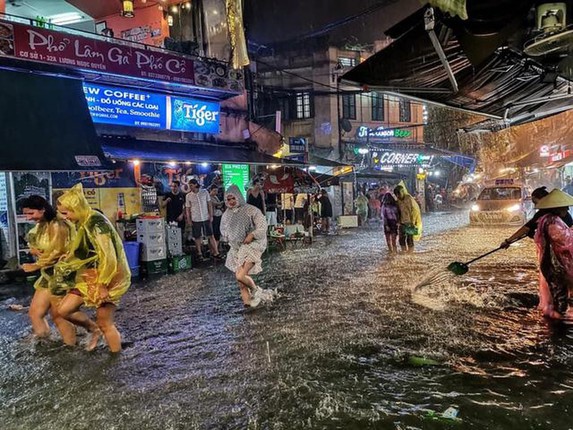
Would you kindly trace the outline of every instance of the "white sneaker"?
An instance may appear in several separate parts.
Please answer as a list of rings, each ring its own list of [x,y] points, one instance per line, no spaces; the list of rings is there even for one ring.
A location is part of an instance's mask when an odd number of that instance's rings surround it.
[[[255,291],[251,294],[250,307],[252,308],[256,308],[261,303],[263,296],[263,291],[261,288],[257,287]]]

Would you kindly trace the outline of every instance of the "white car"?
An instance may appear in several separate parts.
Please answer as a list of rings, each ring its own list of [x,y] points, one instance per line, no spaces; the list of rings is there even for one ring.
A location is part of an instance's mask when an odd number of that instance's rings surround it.
[[[533,207],[530,197],[523,186],[515,185],[507,183],[497,183],[493,186],[484,188],[471,206],[470,217],[470,225],[513,225],[518,226],[523,225],[532,213]]]

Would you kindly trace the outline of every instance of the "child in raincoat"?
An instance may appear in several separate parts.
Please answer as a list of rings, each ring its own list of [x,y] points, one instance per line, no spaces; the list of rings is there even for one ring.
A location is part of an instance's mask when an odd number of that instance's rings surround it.
[[[539,218],[534,240],[537,246],[539,266],[540,271],[548,285],[551,298],[548,309],[543,310],[545,316],[556,319],[561,319],[567,316],[569,292],[573,287],[573,232],[562,219],[568,212],[568,206],[573,206],[573,197],[558,189],[554,189],[536,204],[536,208],[548,210],[548,213]]]
[[[82,185],[78,184],[58,198],[58,209],[62,216],[75,224],[77,232],[69,250],[67,258],[56,265],[56,274],[64,278],[73,277],[75,282],[74,289],[69,292],[60,305],[59,311],[66,319],[83,305],[96,308],[96,322],[106,340],[111,352],[119,352],[121,348],[121,337],[114,323],[114,314],[118,303],[131,284],[131,274],[120,237],[109,220],[102,214],[91,209],[84,195]]]
[[[36,222],[35,226],[29,231],[27,239],[31,254],[36,258],[35,262],[23,264],[22,268],[26,273],[40,271],[40,275],[34,285],[35,290],[29,310],[29,315],[32,325],[34,335],[41,338],[49,336],[50,328],[45,318],[49,310],[53,321],[61,335],[64,343],[71,346],[76,344],[76,329],[71,323],[60,315],[57,310],[61,300],[73,284],[64,282],[59,282],[54,274],[54,265],[65,255],[73,237],[74,229],[70,223],[58,217],[56,212],[46,199],[37,195],[31,195],[22,202],[23,212],[27,220]],[[85,314],[78,312],[71,315],[71,321],[93,332],[98,327]]]
[[[394,192],[397,198],[397,204],[400,212],[399,225],[399,243],[403,252],[407,252],[412,253],[414,250],[414,240],[418,240],[421,236],[422,224],[421,212],[418,204],[414,198],[407,191],[405,185],[399,185],[395,187]]]

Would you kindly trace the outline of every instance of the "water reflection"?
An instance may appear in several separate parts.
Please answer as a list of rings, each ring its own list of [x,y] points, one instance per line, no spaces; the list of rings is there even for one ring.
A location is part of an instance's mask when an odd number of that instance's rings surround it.
[[[425,221],[427,233],[414,254],[387,258],[382,232],[374,228],[321,239],[312,247],[271,254],[260,282],[264,288],[278,288],[281,297],[272,306],[250,313],[242,311],[232,276],[221,267],[161,279],[130,291],[117,318],[127,346],[121,356],[113,360],[103,349],[92,354],[60,347],[58,343],[35,346],[23,339],[29,328],[25,314],[0,311],[3,322],[0,332],[0,377],[2,383],[0,419],[4,428],[92,428],[99,426],[133,429],[146,428],[294,429],[298,428],[361,429],[365,428],[440,429],[453,425],[467,429],[570,428],[567,411],[573,401],[573,354],[570,327],[546,323],[535,310],[537,282],[533,244],[524,241],[475,263],[465,276],[452,277],[412,295],[412,285],[430,271],[456,261],[466,261],[499,245],[512,229],[480,229],[466,227],[467,213],[437,215]],[[451,406],[458,410],[461,422],[445,421],[440,414]]]

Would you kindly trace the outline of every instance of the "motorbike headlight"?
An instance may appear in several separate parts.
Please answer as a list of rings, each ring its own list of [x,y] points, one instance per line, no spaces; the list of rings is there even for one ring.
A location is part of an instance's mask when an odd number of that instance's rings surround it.
[[[515,204],[505,209],[509,212],[515,212],[521,210],[521,205],[519,204]]]
[[[474,203],[471,207],[471,211],[478,211],[480,210],[479,205],[475,204]]]

